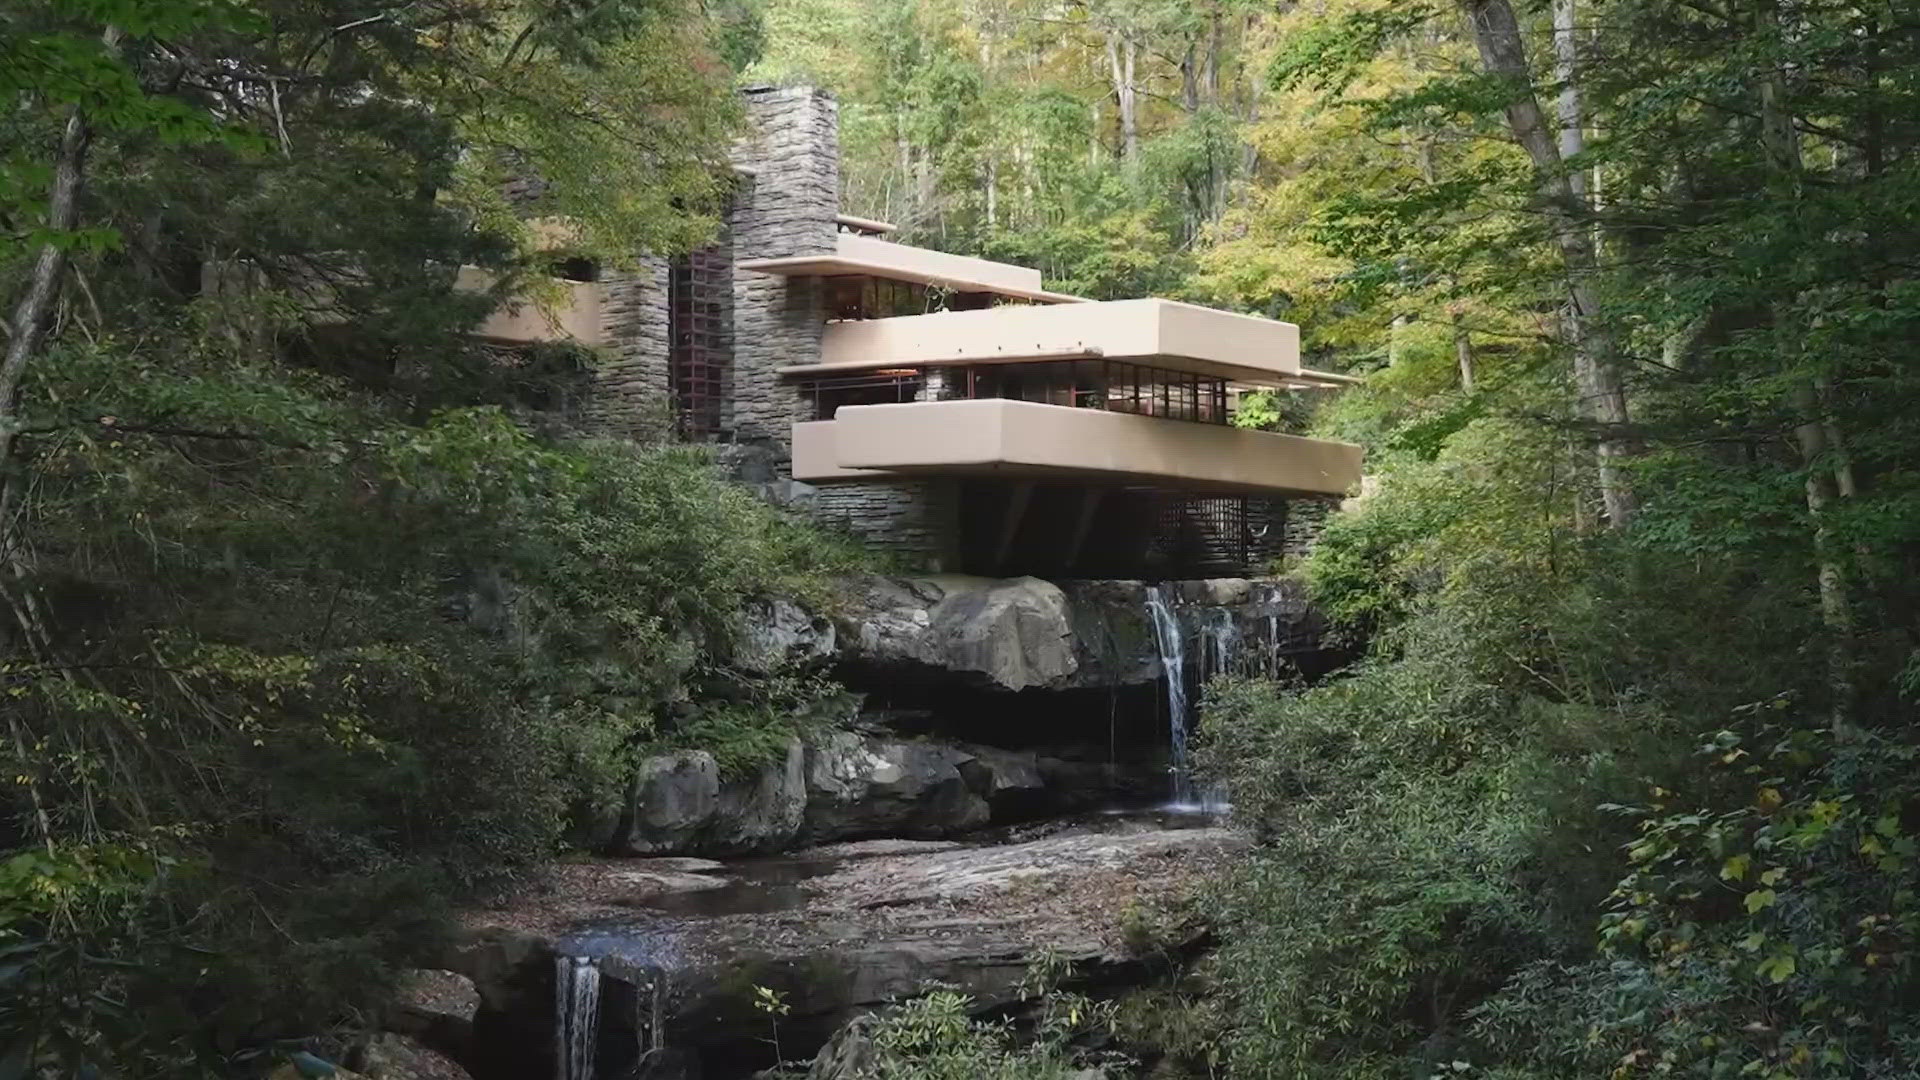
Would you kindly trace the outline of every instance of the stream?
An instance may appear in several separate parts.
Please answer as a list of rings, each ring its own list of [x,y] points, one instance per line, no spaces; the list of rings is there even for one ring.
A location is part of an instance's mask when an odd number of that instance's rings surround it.
[[[1122,808],[990,829],[955,841],[857,841],[788,857],[717,861],[701,873],[663,872],[660,886],[633,893],[633,870],[600,911],[556,934],[551,1025],[556,1034],[554,1080],[623,1077],[648,1059],[672,1064],[642,1076],[728,1080],[745,1077],[773,1063],[769,1030],[779,1030],[783,1053],[810,1052],[847,1019],[936,981],[961,986],[985,1007],[1012,1001],[1028,961],[1045,949],[1062,949],[1091,971],[1128,964],[1107,938],[1128,898],[1170,889],[1205,863],[1240,844],[1216,814],[1154,805]],[[761,985],[775,992],[790,1012],[776,1023],[753,1004]],[[620,868],[661,860],[640,859],[608,865],[608,883],[621,883]]]
[[[1115,992],[1150,979],[1150,964],[1129,951],[1120,929],[1132,914],[1174,902],[1244,849],[1247,840],[1228,826],[1224,793],[1193,771],[1189,741],[1206,681],[1220,673],[1274,674],[1297,647],[1270,610],[1280,603],[1259,593],[1233,610],[1193,600],[1194,592],[1170,585],[1145,588],[1142,616],[1159,674],[1159,719],[1167,780],[1158,799],[1025,820],[991,821],[954,835],[886,833],[770,855],[715,859],[672,856],[610,858],[561,864],[551,893],[502,914],[495,942],[503,967],[476,1028],[475,1080],[633,1080],[736,1080],[784,1060],[805,1061],[845,1022],[937,983],[958,987],[984,1012],[1021,1001],[1028,966],[1044,952],[1066,957],[1084,986]],[[876,800],[898,789],[873,786]]]

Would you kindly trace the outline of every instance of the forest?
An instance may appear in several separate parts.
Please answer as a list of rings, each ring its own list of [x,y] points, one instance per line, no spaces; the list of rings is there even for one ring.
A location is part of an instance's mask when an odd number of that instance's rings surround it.
[[[1361,444],[1367,479],[1291,566],[1348,661],[1336,673],[1225,673],[1205,683],[1195,749],[1249,845],[1127,933],[1205,922],[1178,968],[1116,1002],[1071,981],[990,1016],[947,987],[885,1014],[863,1065],[790,1062],[765,1076],[928,1078],[1888,1078],[1920,1076],[1920,4],[1878,0],[4,0],[0,18],[0,696],[0,1079],[326,1076],[381,1016],[408,969],[440,967],[465,911],[605,847],[651,755],[700,751],[731,773],[848,722],[847,690],[816,667],[746,663],[739,614],[774,596],[827,605],[839,578],[888,570],[885,557],[730,480],[667,422],[635,439],[587,436],[567,420],[598,355],[563,343],[504,353],[472,331],[509,296],[555,299],[552,270],[568,259],[619,268],[700,248],[722,227],[744,86],[816,86],[839,102],[842,210],[896,224],[909,244],[1040,268],[1048,288],[1097,299],[1160,296],[1298,323],[1310,366],[1356,378],[1346,389],[1247,394],[1234,423]],[[778,1059],[782,997],[759,987]]]

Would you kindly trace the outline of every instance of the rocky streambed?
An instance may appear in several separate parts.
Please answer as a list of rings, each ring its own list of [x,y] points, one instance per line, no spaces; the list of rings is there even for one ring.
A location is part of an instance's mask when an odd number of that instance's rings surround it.
[[[1220,815],[1150,810],[1192,789],[1179,765],[1201,683],[1215,672],[1326,668],[1318,618],[1288,581],[1082,582],[936,577],[853,580],[825,613],[776,599],[743,613],[742,667],[826,670],[865,700],[848,728],[796,739],[760,767],[728,774],[703,750],[660,754],[640,766],[626,811],[601,834],[603,857],[558,863],[494,906],[471,912],[445,972],[421,974],[393,1026],[458,1057],[477,1080],[728,1080],[810,1056],[851,1019],[939,983],[961,988],[983,1012],[1011,1008],[1033,992],[1022,985],[1037,958],[1064,963],[1081,985],[1109,990],[1140,983],[1205,940],[1197,925],[1141,956],[1125,940],[1139,913],[1169,910],[1246,845]]]
[[[937,983],[960,987],[985,1011],[1015,1003],[1031,964],[1044,953],[1071,963],[1077,979],[1097,984],[1134,981],[1163,956],[1137,956],[1123,939],[1130,912],[1166,908],[1244,846],[1244,838],[1215,820],[1196,816],[1128,813],[1091,816],[968,840],[871,840],[808,849],[779,859],[720,861],[680,857],[600,860],[563,864],[498,908],[471,913],[468,944],[453,961],[478,989],[470,1059],[477,1080],[557,1076],[555,1036],[568,1003],[555,1004],[563,969],[585,961],[600,978],[591,1075],[726,1078],[752,1075],[776,1057],[807,1058],[848,1020]],[[777,1020],[755,1005],[763,990],[777,995],[788,1011]]]

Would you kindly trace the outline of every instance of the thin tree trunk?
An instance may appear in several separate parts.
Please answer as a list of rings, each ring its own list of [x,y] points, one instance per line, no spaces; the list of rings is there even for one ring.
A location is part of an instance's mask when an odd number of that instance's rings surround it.
[[[1806,502],[1813,525],[1820,616],[1826,636],[1827,683],[1831,700],[1831,722],[1836,733],[1848,730],[1855,693],[1852,656],[1855,622],[1839,545],[1831,533],[1830,513],[1840,493],[1829,459],[1832,452],[1818,392],[1810,381],[1796,388],[1793,400],[1802,420],[1795,428],[1796,441],[1807,474],[1805,484]]]
[[[1179,66],[1182,82],[1182,107],[1189,117],[1198,112],[1200,105],[1200,94],[1199,51],[1197,41],[1189,41],[1185,53]]]
[[[1206,100],[1210,103],[1218,104],[1220,97],[1220,56],[1223,49],[1224,33],[1221,13],[1217,5],[1209,13],[1209,38],[1203,73],[1203,82]]]
[[[1812,522],[1820,616],[1826,637],[1827,678],[1833,730],[1841,735],[1849,730],[1856,693],[1853,657],[1856,626],[1841,546],[1832,534],[1831,515],[1835,501],[1853,490],[1853,478],[1838,447],[1839,426],[1830,417],[1824,376],[1806,378],[1792,389],[1792,401],[1798,420],[1793,433],[1806,472],[1805,499]],[[1786,88],[1779,70],[1768,71],[1758,85],[1762,139],[1773,167],[1798,199],[1804,162],[1800,140],[1786,97]],[[1761,31],[1779,33],[1777,8],[1763,3],[1758,16]],[[1775,307],[1775,333],[1791,332],[1792,316]]]
[[[27,363],[41,348],[67,263],[66,248],[50,240],[42,245],[29,276],[27,289],[16,307],[11,322],[11,332],[0,368],[0,469],[10,460],[13,444],[21,423],[16,410]],[[46,227],[53,233],[69,233],[77,223],[78,201],[91,134],[85,112],[77,105],[70,111],[56,156],[48,206]]]
[[[1475,384],[1474,356],[1470,333],[1465,324],[1463,313],[1456,309],[1451,314],[1453,338],[1461,388],[1465,392],[1472,393]]]
[[[984,148],[985,168],[985,211],[987,224],[990,230],[997,226],[997,195],[998,173],[997,163],[998,147],[996,141],[990,139]],[[983,78],[990,93],[995,81],[994,68],[994,41],[991,24],[983,27],[980,48],[980,59]]]
[[[41,351],[67,264],[66,248],[49,239],[37,253],[25,290],[11,318],[4,356],[0,358],[0,549],[8,574],[17,581],[25,577],[23,540],[15,521],[25,512],[15,505],[18,479],[11,468],[13,448],[21,426],[19,402],[28,363]],[[84,108],[76,102],[68,115],[56,153],[45,227],[56,235],[74,230],[92,132]],[[51,822],[35,776],[26,779],[36,831],[50,856],[53,852]],[[35,611],[35,598],[29,593],[12,605],[21,633],[38,647],[46,645]],[[9,712],[9,731],[23,771],[29,769],[29,742],[17,715]],[[116,51],[121,35],[118,26],[108,25],[101,38],[108,52]]]
[[[1543,212],[1547,215],[1568,274],[1568,336],[1572,345],[1578,414],[1594,428],[1594,448],[1601,493],[1609,524],[1616,529],[1630,524],[1639,508],[1623,461],[1635,451],[1626,431],[1629,418],[1617,345],[1603,321],[1593,278],[1598,270],[1598,253],[1585,221],[1585,209],[1567,176],[1559,144],[1534,94],[1523,40],[1509,0],[1461,0],[1486,71],[1511,81],[1516,93],[1505,109],[1514,138],[1529,155],[1538,173]]]
[[[1106,49],[1111,77],[1114,87],[1120,125],[1123,161],[1130,167],[1137,163],[1138,151],[1137,102],[1134,78],[1136,57],[1136,47],[1133,41],[1117,30],[1108,30],[1106,36]]]
[[[990,230],[996,228],[998,223],[997,210],[997,192],[998,176],[997,163],[990,151],[986,159],[985,175],[985,211],[987,224]]]
[[[1554,0],[1552,13],[1555,60],[1555,78],[1559,85],[1557,104],[1559,127],[1558,147],[1562,161],[1570,160],[1585,151],[1585,121],[1579,83],[1579,56],[1577,32],[1577,0]],[[1585,205],[1589,195],[1587,176],[1582,170],[1574,169],[1568,173],[1569,189],[1576,200]]]

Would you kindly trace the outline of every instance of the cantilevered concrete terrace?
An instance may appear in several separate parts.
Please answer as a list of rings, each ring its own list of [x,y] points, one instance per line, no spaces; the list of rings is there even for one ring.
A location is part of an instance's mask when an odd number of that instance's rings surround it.
[[[1158,368],[1262,386],[1319,385],[1346,380],[1301,368],[1299,328],[1293,324],[1160,299],[1139,299],[1050,305],[1011,305],[984,309],[833,323],[824,328],[820,364],[784,366],[782,375],[808,377],[910,366],[953,366],[1099,358],[1146,363]]]
[[[1099,410],[1003,399],[985,399],[849,406],[839,409],[834,419],[795,425],[792,466],[794,478],[818,482],[895,474],[989,476],[1027,479],[1061,477],[1120,482],[1145,482],[1199,493],[1344,496],[1359,485],[1362,450],[1353,444]]]
[[[1359,483],[1360,449],[1348,444],[1239,429],[1227,423],[1237,388],[1323,386],[1350,380],[1301,367],[1299,328],[1293,324],[1160,299],[1090,302],[1044,291],[1037,270],[919,249],[843,232],[834,254],[742,262],[743,269],[782,274],[910,282],[971,294],[974,305],[962,310],[833,319],[823,328],[819,358],[778,369],[812,404],[813,419],[794,425],[792,471],[799,481],[830,482],[904,475],[1083,480],[1099,484],[1141,485],[1193,495],[1344,495]],[[994,296],[1025,302],[984,304]]]
[[[855,232],[842,232],[835,236],[835,251],[827,254],[744,260],[736,264],[743,270],[787,276],[833,277],[868,277],[937,287],[960,293],[982,293],[1046,304],[1081,303],[1081,298],[1044,290],[1039,270],[987,260],[912,247]]]

